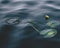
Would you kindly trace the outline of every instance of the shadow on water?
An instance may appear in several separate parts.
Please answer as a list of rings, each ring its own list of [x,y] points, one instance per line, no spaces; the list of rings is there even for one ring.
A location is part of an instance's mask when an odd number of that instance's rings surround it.
[[[3,47],[3,44],[4,46],[7,42],[9,37],[9,33],[13,30],[14,26],[10,25],[3,25],[0,30],[0,48]]]

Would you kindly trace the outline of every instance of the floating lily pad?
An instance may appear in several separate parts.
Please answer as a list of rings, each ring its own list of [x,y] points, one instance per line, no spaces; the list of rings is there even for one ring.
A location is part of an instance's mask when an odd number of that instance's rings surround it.
[[[57,34],[57,30],[53,29],[46,29],[40,32],[40,36],[41,34],[43,37],[44,38],[49,38],[53,37]]]
[[[53,28],[59,25],[60,25],[60,22],[59,21],[51,20],[53,21],[49,21],[46,25]]]
[[[6,21],[6,23],[11,24],[16,24],[20,23],[20,19],[18,18],[8,18]]]

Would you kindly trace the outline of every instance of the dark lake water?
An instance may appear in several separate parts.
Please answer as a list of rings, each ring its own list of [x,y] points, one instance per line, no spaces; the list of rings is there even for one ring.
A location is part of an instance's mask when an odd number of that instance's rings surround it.
[[[0,48],[60,48],[60,0],[0,0]],[[48,16],[50,18],[47,19],[44,17]]]

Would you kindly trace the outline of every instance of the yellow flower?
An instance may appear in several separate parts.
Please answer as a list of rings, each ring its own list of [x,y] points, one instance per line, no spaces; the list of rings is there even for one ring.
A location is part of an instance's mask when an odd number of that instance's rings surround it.
[[[45,17],[46,20],[50,18],[49,17],[47,14]]]

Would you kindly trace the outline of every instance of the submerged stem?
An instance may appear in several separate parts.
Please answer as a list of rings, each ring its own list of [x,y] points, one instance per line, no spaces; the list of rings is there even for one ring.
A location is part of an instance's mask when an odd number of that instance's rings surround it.
[[[34,29],[38,32],[41,32],[39,30],[30,23],[30,24],[33,28]]]

